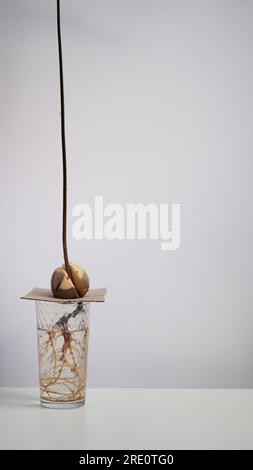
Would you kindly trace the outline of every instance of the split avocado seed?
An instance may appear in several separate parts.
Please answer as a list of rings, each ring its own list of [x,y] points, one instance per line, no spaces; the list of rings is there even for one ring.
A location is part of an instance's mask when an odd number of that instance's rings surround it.
[[[69,263],[70,272],[71,278],[68,274],[66,269],[65,264],[60,267],[56,268],[52,275],[51,280],[51,289],[54,297],[58,298],[69,299],[81,298],[86,294],[89,289],[89,279],[87,274],[84,269],[80,266],[73,263]]]

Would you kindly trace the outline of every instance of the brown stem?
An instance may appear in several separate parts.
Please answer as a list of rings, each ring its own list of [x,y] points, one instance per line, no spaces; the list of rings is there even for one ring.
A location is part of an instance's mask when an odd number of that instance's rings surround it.
[[[57,0],[57,27],[58,43],[59,61],[60,83],[60,91],[61,113],[61,129],[62,151],[63,173],[63,203],[62,226],[62,240],[63,252],[65,264],[65,268],[70,279],[72,279],[71,274],[69,263],[67,245],[67,167],[66,152],[65,129],[65,116],[64,93],[63,68],[63,66],[61,36],[60,5],[60,0]]]

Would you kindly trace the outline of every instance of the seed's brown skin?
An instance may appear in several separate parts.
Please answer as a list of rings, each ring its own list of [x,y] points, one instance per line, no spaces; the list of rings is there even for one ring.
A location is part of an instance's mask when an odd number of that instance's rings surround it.
[[[53,296],[57,298],[70,299],[81,298],[86,294],[89,289],[89,279],[85,270],[81,267],[73,263],[69,263],[70,268],[72,280],[70,278],[67,273],[65,269],[65,264],[61,267],[56,268],[52,275],[51,280],[51,288]]]

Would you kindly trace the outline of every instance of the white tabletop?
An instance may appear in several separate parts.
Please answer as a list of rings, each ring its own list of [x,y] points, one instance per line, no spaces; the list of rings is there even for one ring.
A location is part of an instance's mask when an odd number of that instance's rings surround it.
[[[9,449],[146,449],[253,449],[253,390],[215,390],[135,389],[89,389],[87,393],[87,404],[83,407],[71,410],[56,410],[40,408],[38,390],[34,389],[1,388],[0,393],[0,449]]]

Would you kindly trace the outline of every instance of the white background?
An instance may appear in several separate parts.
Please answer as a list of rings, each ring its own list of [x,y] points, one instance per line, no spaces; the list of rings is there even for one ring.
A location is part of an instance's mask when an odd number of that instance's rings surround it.
[[[75,203],[94,203],[94,195],[103,195],[106,203],[180,203],[182,209],[181,246],[177,252],[161,252],[159,241],[76,241],[71,236],[72,217],[69,213],[69,258],[87,268],[93,287],[109,287],[106,304],[92,306],[89,364],[89,386],[102,387],[249,387],[253,385],[252,338],[252,192],[253,2],[245,0],[144,0],[62,0],[62,25],[65,80],[70,211]],[[0,150],[1,160],[0,183],[1,192],[0,269],[1,281],[0,386],[31,386],[37,384],[37,352],[34,305],[18,298],[34,286],[48,287],[52,270],[62,263],[61,240],[61,158],[58,63],[56,29],[56,2],[52,0],[0,0]]]

